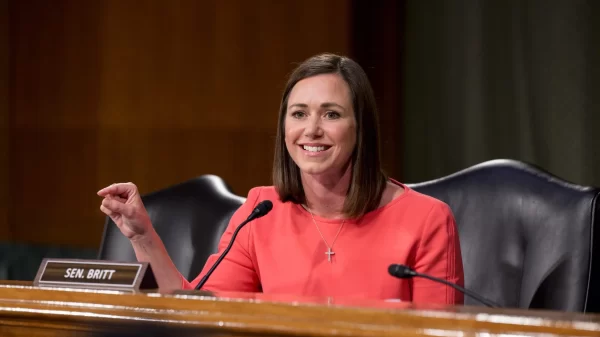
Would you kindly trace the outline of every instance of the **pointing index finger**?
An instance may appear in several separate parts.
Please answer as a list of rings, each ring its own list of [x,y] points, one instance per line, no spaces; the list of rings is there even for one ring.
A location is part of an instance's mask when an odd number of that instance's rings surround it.
[[[123,196],[126,198],[133,192],[135,191],[135,187],[133,184],[129,183],[120,183],[116,184],[113,184],[98,191],[97,194],[104,197],[108,195],[116,195]]]

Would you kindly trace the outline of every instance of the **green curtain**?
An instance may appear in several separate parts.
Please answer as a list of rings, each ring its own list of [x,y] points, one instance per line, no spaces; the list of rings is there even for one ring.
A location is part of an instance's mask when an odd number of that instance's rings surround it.
[[[443,1],[405,1],[404,33],[401,43],[403,51],[402,78],[402,97],[403,181],[417,182],[439,177],[490,159],[509,158],[530,162],[572,182],[600,187],[600,138],[594,134],[600,126],[600,21],[599,0],[492,0],[488,1],[466,0],[447,0]]]

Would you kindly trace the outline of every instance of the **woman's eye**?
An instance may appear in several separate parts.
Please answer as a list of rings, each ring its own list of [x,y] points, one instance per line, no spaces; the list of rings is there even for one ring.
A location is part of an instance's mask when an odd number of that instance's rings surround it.
[[[292,112],[291,116],[295,118],[301,118],[305,116],[305,113],[302,111],[296,111]]]
[[[340,114],[334,111],[330,111],[326,112],[326,115],[325,115],[327,119],[336,119],[340,117]]]

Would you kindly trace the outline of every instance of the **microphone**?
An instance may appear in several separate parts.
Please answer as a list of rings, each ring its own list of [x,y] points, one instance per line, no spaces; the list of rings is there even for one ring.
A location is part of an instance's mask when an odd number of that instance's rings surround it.
[[[272,202],[269,200],[264,200],[257,205],[252,212],[245,221],[244,221],[236,228],[228,245],[226,248],[206,274],[200,281],[194,290],[200,290],[204,285],[207,281],[209,277],[214,271],[224,258],[231,248],[237,235],[241,228],[251,221],[255,219],[259,218],[265,215],[270,212],[273,206]]]
[[[388,269],[389,274],[395,277],[400,278],[404,278],[421,277],[437,282],[444,284],[453,288],[472,298],[485,305],[492,308],[498,308],[501,306],[494,302],[483,297],[454,283],[438,278],[425,274],[419,273],[407,266],[399,264],[391,264]]]

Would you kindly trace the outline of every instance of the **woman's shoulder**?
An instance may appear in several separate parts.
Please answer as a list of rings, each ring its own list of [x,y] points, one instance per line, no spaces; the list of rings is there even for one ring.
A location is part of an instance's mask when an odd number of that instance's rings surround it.
[[[274,186],[257,186],[250,189],[246,200],[244,204],[241,208],[247,213],[253,210],[261,202],[268,200],[272,203],[272,207],[268,219],[272,220],[273,217],[292,216],[299,215],[298,210],[299,206],[289,201],[285,202],[282,202],[276,189]],[[263,220],[268,218],[266,216]]]
[[[247,200],[258,200],[257,202],[264,200],[270,200],[274,202],[280,199],[274,186],[255,186],[257,187],[252,187],[249,191],[247,195]]]
[[[401,194],[392,200],[386,205],[390,210],[401,211],[403,212],[410,208],[412,213],[419,213],[428,214],[433,211],[445,213],[447,212],[451,213],[450,207],[444,202],[431,196],[424,194],[413,189],[407,185],[391,179],[391,182],[403,188],[403,192]]]
[[[280,199],[277,191],[274,186],[257,186],[250,189],[247,195],[245,203],[249,206],[255,207],[259,203],[263,201],[268,200],[272,202],[274,208],[280,208],[284,205],[291,204],[289,203],[282,203]]]

